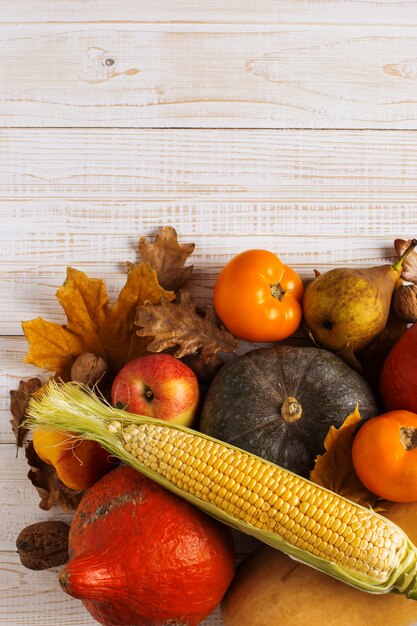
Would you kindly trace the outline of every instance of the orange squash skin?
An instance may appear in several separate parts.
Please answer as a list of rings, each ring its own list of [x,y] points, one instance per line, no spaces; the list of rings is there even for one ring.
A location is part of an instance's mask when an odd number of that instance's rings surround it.
[[[230,529],[211,518],[129,467],[120,467],[106,475],[87,492],[76,512],[71,527],[69,539],[70,561],[60,573],[61,585],[67,593],[82,600],[86,608],[97,621],[106,626],[164,626],[168,623],[177,623],[183,626],[196,626],[216,608],[234,576],[234,548]]]

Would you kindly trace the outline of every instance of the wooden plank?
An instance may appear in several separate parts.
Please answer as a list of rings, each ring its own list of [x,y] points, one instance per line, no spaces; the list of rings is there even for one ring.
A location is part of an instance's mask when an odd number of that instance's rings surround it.
[[[417,34],[415,27],[405,26],[395,30],[386,26],[271,25],[251,27],[247,25],[127,24],[67,24],[4,25],[0,29],[0,50],[2,58],[0,89],[0,117],[3,126],[201,127],[312,128],[368,128],[417,129],[417,107],[415,83],[417,72],[416,48]]]
[[[288,215],[292,226],[306,223],[309,233],[318,233],[322,223],[352,231],[357,227],[362,233],[371,227],[381,232],[380,208],[387,207],[385,218],[391,226],[396,218],[391,212],[394,205],[401,220],[407,218],[408,206],[414,207],[417,193],[417,142],[414,132],[338,131],[305,131],[227,130],[41,129],[28,132],[23,129],[0,129],[0,174],[2,234],[15,236],[14,208],[10,201],[59,201],[58,214],[68,201],[68,212],[62,225],[61,236],[78,221],[82,229],[90,218],[90,203],[95,200],[105,203],[98,213],[97,226],[101,235],[110,226],[117,233],[144,221],[147,228],[154,228],[165,214],[188,225],[186,233],[197,234],[203,224],[207,233],[267,233],[271,214],[285,210],[279,224],[288,232]],[[41,229],[46,230],[52,208],[43,219],[39,204],[29,211],[33,222],[35,213]],[[246,205],[237,204],[242,200],[256,204],[257,211],[248,211]],[[222,201],[223,207],[212,210],[206,201]],[[352,203],[363,209],[350,217],[348,211]],[[126,212],[126,220],[118,221],[122,212]],[[79,211],[72,206],[72,201],[79,203]],[[165,200],[163,206],[149,204]],[[18,228],[28,229],[23,221]]]
[[[21,564],[17,553],[9,552],[0,552],[0,591],[2,599],[2,605],[0,613],[0,624],[18,626],[80,626],[97,625],[96,621],[90,616],[79,601],[72,598],[61,591],[58,579],[59,568],[36,572],[25,569]]]
[[[20,450],[17,459],[14,445],[1,444],[0,449],[0,466],[1,470],[0,485],[0,496],[2,505],[0,515],[2,531],[0,539],[0,552],[5,551],[15,550],[15,543],[18,533],[29,524],[51,519],[58,519],[69,523],[72,518],[72,514],[66,514],[57,506],[47,512],[40,509],[38,505],[39,497],[34,487],[27,477],[29,469],[23,450]]]
[[[251,0],[212,0],[206,3],[199,3],[194,0],[177,0],[174,5],[171,0],[143,0],[139,3],[128,0],[120,0],[116,3],[112,0],[39,0],[35,3],[31,0],[20,0],[16,2],[2,0],[0,4],[1,12],[0,22],[89,22],[170,23],[184,22],[196,25],[202,23],[216,24],[223,23],[270,24],[302,23],[321,24],[366,24],[407,25],[416,24],[417,18],[415,2],[401,2],[393,0],[380,0],[376,2],[352,0],[317,0],[313,1],[275,0],[262,1],[255,3]]]
[[[31,365],[24,364],[24,357],[27,351],[27,343],[25,337],[12,337],[4,336],[0,338],[0,444],[14,444],[14,437],[11,428],[10,421],[11,417],[10,408],[10,390],[14,390],[18,388],[19,381],[22,379],[26,380],[32,377],[37,377],[44,381],[49,377],[48,373]],[[24,453],[21,450],[18,455],[24,457]],[[16,450],[14,449],[13,456],[15,456]],[[0,498],[0,502],[6,501]],[[2,448],[0,445],[0,453]]]

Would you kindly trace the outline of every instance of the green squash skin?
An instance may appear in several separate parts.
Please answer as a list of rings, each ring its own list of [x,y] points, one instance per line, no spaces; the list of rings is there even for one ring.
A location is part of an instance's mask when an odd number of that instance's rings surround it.
[[[334,354],[320,348],[280,346],[279,347],[255,349],[225,365],[214,378],[205,398],[200,419],[200,430],[204,433],[255,454],[308,479],[317,455],[324,453],[324,440],[331,426],[340,427],[347,416],[354,411],[357,404],[361,417],[365,420],[378,414],[377,406],[370,387],[362,377]],[[282,403],[288,397],[294,398],[301,404],[302,414],[299,419],[290,423],[283,419],[281,412]]]

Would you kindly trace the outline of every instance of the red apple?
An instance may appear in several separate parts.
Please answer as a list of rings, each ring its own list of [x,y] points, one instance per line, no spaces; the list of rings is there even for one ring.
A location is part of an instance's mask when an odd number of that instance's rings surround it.
[[[121,404],[129,412],[159,419],[186,426],[190,426],[196,414],[199,400],[199,388],[197,379],[193,371],[177,358],[164,354],[157,354],[140,357],[127,363],[118,374],[114,380],[111,393],[113,406]]]

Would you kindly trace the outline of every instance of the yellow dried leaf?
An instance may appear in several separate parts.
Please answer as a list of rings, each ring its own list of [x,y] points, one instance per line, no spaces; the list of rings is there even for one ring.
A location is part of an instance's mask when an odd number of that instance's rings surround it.
[[[322,455],[317,456],[314,469],[310,472],[310,478],[313,482],[355,502],[364,506],[373,506],[377,499],[376,495],[367,490],[358,477],[354,469],[352,461],[352,445],[356,429],[361,420],[360,414],[357,405],[355,411],[347,417],[341,427],[337,429],[331,426],[324,442],[326,452]]]
[[[84,352],[91,352],[106,359],[113,376],[122,368],[125,363],[147,352],[146,348],[151,339],[146,337],[138,337],[134,324],[137,306],[146,303],[157,305],[161,300],[170,301],[175,297],[174,293],[161,288],[158,282],[156,272],[145,263],[140,263],[130,268],[125,285],[122,289],[114,305],[110,306],[105,284],[101,279],[92,279],[79,270],[68,268],[66,280],[56,293],[57,298],[64,310],[68,323],[62,326],[39,318],[21,323],[29,345],[29,350],[24,361],[53,372],[64,380],[69,380],[71,367],[76,358]]]

